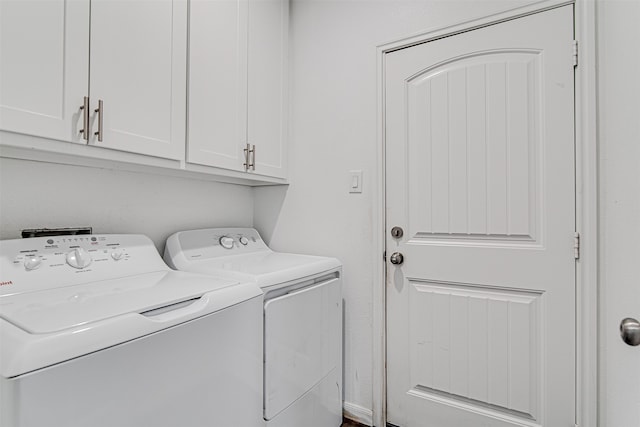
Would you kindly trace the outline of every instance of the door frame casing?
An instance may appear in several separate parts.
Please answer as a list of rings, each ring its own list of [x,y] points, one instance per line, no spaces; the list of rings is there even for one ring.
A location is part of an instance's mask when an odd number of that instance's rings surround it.
[[[377,46],[377,137],[376,192],[375,196],[373,250],[374,279],[373,298],[372,422],[374,426],[382,427],[386,426],[386,262],[382,259],[385,252],[386,213],[385,198],[386,191],[385,146],[385,55],[396,50],[454,35],[567,5],[574,5],[574,37],[578,42],[578,65],[575,71],[575,102],[576,222],[576,229],[580,234],[580,256],[576,264],[576,425],[583,427],[596,427],[598,416],[598,364],[597,351],[598,337],[590,331],[598,331],[597,279],[598,275],[598,196],[597,147],[596,34],[595,30],[596,10],[595,0],[544,0],[489,16],[444,27],[385,43]]]

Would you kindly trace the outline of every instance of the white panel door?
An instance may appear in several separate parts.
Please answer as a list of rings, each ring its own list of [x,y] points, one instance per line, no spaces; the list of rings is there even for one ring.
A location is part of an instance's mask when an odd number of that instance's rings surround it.
[[[245,157],[244,152],[247,136],[247,0],[191,0],[190,5],[189,48],[189,64],[188,139],[187,162],[236,170],[244,170]]]
[[[575,412],[575,264],[574,253],[575,207],[573,71],[572,55],[573,7],[567,6],[396,51],[386,55],[386,187],[387,229],[402,226],[405,235],[396,239],[388,233],[386,243],[388,260],[393,252],[404,254],[404,264],[387,265],[387,421],[398,426],[477,427],[519,426],[574,427]]]
[[[83,103],[83,97],[88,94],[89,38],[89,1],[53,0],[1,0],[0,5],[0,129],[61,140],[85,143],[79,131],[84,127],[80,107]]]
[[[186,0],[125,1],[121,0],[91,0],[91,20],[90,91],[92,110],[96,109],[99,100],[103,100],[103,139],[101,143],[95,135],[89,143],[102,147],[173,159],[184,159],[186,108],[186,71],[187,5]],[[98,114],[93,113],[93,133],[98,131]]]
[[[287,72],[288,0],[249,0],[248,21],[248,143],[256,146],[253,158],[255,165],[255,173],[277,177],[286,177],[286,106]]]

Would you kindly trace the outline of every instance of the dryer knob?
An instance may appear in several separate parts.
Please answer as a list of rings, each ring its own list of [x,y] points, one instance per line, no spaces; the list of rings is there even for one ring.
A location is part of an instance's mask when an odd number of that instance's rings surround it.
[[[92,261],[91,255],[85,250],[81,248],[77,248],[70,252],[66,254],[66,259],[67,263],[72,267],[79,269],[82,269],[90,265]]]
[[[248,238],[244,236],[243,236],[239,238],[239,242],[243,245],[246,246],[249,242]]]
[[[227,249],[232,249],[234,244],[234,239],[230,237],[226,236],[222,236],[219,240],[221,246]]]

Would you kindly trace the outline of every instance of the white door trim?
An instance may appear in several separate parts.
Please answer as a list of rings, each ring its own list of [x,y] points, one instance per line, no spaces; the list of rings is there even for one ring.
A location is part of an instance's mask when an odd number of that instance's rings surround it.
[[[598,252],[597,247],[598,228],[597,223],[597,174],[596,73],[595,0],[544,0],[486,17],[428,31],[377,46],[377,144],[376,187],[374,217],[374,249],[372,255],[375,267],[373,295],[373,347],[372,351],[373,387],[372,394],[373,426],[386,427],[386,299],[385,295],[386,265],[382,258],[385,248],[385,165],[384,58],[386,53],[402,48],[559,7],[575,3],[575,32],[579,45],[579,65],[575,74],[576,166],[576,226],[581,235],[581,255],[576,265],[577,293],[577,369],[576,424],[582,427],[596,427],[598,411],[597,396],[598,385],[597,366],[597,337],[589,332],[598,330],[597,307]]]
[[[598,423],[598,335],[589,331],[598,331],[598,279],[599,275],[598,238],[598,185],[597,128],[597,89],[596,82],[597,72],[596,49],[596,2],[592,0],[577,0],[575,6],[575,36],[579,43],[578,64],[575,75],[576,165],[576,224],[581,233],[581,256],[577,263],[576,277],[577,281],[577,376],[576,416],[578,425],[582,427],[596,427]]]

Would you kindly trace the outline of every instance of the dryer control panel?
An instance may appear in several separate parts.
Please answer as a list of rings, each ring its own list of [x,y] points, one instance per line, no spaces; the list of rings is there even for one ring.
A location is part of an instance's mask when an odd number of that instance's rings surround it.
[[[141,235],[84,235],[82,236],[54,236],[0,241],[0,296],[46,289],[64,284],[64,286],[109,279],[167,269],[150,239]]]
[[[181,252],[188,260],[201,260],[233,255],[247,254],[262,251],[271,251],[254,228],[212,228],[206,229],[182,231],[174,234],[167,241],[165,249],[165,257],[175,255]]]

